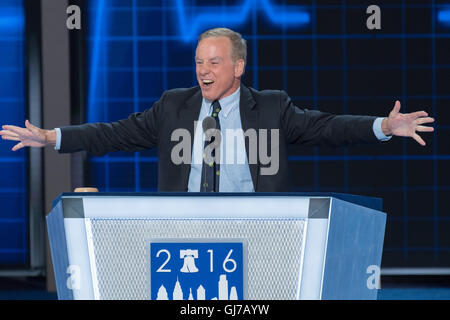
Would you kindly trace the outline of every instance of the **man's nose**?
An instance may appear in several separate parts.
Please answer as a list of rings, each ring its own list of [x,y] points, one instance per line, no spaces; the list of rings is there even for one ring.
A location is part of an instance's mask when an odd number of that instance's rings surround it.
[[[210,70],[206,65],[202,65],[198,67],[199,69],[200,76],[201,75],[203,76],[206,75],[210,72]]]

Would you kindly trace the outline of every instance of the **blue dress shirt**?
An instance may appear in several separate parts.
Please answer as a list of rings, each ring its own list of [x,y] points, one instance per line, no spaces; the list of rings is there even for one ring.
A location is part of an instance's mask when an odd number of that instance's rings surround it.
[[[239,134],[242,130],[242,126],[239,107],[240,97],[240,87],[234,93],[218,101],[222,109],[219,114],[219,119],[221,128],[222,136],[220,147],[220,169],[219,192],[253,192],[254,189],[247,158],[243,133]],[[202,160],[205,137],[202,128],[202,122],[204,118],[212,114],[212,102],[203,99],[198,122],[196,126],[192,154],[192,162],[188,185],[188,192],[199,192],[201,184]],[[234,139],[228,142],[227,138]]]

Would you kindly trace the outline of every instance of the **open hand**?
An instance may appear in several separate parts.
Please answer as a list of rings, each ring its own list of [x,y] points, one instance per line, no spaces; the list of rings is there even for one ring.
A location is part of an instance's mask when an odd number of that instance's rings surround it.
[[[53,144],[54,146],[56,139],[56,133],[53,131],[41,129],[33,125],[27,120],[25,122],[25,128],[9,125],[4,125],[0,131],[0,135],[3,140],[18,141],[19,143],[15,145],[12,149],[12,151],[16,151],[25,147],[42,147]]]
[[[382,124],[382,128],[385,135],[391,135],[407,137],[411,137],[417,141],[420,145],[425,146],[426,144],[424,140],[416,132],[434,132],[434,127],[424,126],[424,124],[433,123],[435,119],[428,117],[428,113],[424,111],[420,111],[406,114],[400,113],[401,104],[397,100],[391,113],[390,111],[389,117],[384,119]]]

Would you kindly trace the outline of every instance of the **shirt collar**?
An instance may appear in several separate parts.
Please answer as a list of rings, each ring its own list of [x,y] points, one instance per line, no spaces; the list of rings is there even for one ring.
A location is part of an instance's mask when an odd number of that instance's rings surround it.
[[[230,95],[226,97],[219,100],[220,105],[222,110],[221,113],[226,117],[235,107],[239,105],[239,103],[235,103],[235,102],[239,102],[240,96],[240,87],[238,87],[237,90]],[[212,103],[212,102],[203,98],[203,103],[209,107],[211,107]]]

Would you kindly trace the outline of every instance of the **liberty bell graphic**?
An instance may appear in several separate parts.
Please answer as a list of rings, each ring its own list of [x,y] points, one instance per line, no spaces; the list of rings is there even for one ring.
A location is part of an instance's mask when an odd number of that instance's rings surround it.
[[[182,268],[179,270],[183,273],[195,273],[199,271],[195,264],[195,260],[193,260],[198,258],[198,250],[195,250],[188,249],[184,250],[180,250],[180,259],[184,259],[184,263]]]

